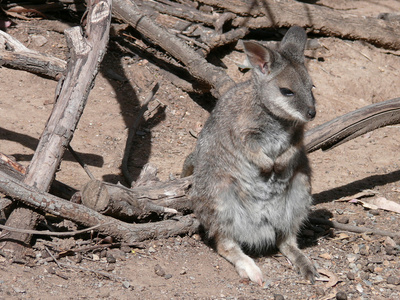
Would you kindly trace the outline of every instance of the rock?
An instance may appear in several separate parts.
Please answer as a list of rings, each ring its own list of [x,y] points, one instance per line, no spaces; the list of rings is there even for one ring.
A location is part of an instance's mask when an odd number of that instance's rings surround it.
[[[131,286],[129,281],[122,281],[122,283],[123,287],[127,289],[131,287],[129,286]]]
[[[162,277],[166,275],[166,274],[163,268],[158,264],[157,263],[154,267],[155,274]]]
[[[345,292],[341,291],[339,291],[336,295],[336,299],[339,300],[347,300],[348,298],[347,299],[347,294]]]
[[[394,275],[390,276],[387,279],[387,283],[389,284],[396,285],[400,285],[400,276],[392,276]]]
[[[368,212],[372,215],[379,215],[380,213],[381,212],[377,209],[372,209]]]
[[[167,274],[163,277],[168,280],[168,279],[172,278],[172,274]]]
[[[387,245],[385,248],[386,253],[389,255],[395,255],[397,252],[397,250],[392,246]]]
[[[116,263],[117,260],[116,259],[112,254],[108,253],[106,255],[106,259],[108,263]]]
[[[362,272],[361,271],[360,278],[363,280],[368,280],[370,275],[368,274],[370,273]]]
[[[351,272],[350,272],[347,273],[347,278],[350,280],[355,280],[355,276],[356,278],[355,273]]]
[[[349,217],[345,216],[341,216],[337,218],[337,222],[343,224],[348,224],[349,222]]]
[[[274,300],[284,300],[284,296],[280,294],[274,294]]]
[[[42,47],[44,45],[48,42],[47,38],[43,37],[45,36],[39,35],[32,35],[31,38],[33,44],[38,47]]]

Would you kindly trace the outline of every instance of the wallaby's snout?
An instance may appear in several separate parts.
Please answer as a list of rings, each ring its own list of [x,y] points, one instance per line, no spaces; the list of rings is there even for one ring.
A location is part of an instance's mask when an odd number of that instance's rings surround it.
[[[309,108],[307,114],[307,116],[310,121],[314,119],[316,115],[316,111],[315,107],[311,107],[313,108]]]

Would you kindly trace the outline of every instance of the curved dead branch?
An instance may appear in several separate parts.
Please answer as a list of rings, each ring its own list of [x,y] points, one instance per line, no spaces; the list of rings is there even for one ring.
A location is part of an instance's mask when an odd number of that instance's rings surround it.
[[[378,128],[390,125],[400,124],[400,98],[396,98],[367,106],[346,114],[307,131],[305,137],[305,144],[308,152],[312,152],[319,149],[326,150],[333,148],[361,135],[374,130]]]

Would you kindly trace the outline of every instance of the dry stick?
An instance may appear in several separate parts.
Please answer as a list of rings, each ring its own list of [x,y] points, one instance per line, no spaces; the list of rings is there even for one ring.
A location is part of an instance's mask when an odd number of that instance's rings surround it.
[[[335,221],[328,220],[320,218],[309,218],[309,221],[314,224],[318,224],[327,225],[333,228],[346,231],[358,233],[371,233],[377,235],[388,236],[392,238],[396,237],[400,237],[400,233],[390,232],[390,231],[361,227],[346,224],[342,224]]]
[[[47,193],[40,191],[33,187],[25,184],[0,170],[0,191],[25,204],[41,210],[64,218],[80,224],[84,226],[92,226],[100,224],[107,224],[107,226],[102,226],[95,230],[106,235],[112,236],[118,240],[128,243],[134,243],[143,241],[148,239],[163,238],[178,235],[192,233],[198,231],[199,222],[190,215],[153,223],[130,224],[101,214],[85,206],[70,202]]]
[[[126,143],[125,148],[124,155],[122,161],[122,172],[130,187],[135,182],[132,176],[129,171],[128,165],[128,161],[130,156],[133,140],[136,133],[138,127],[142,121],[144,113],[147,111],[149,102],[153,99],[159,88],[159,82],[155,83],[147,97],[143,103],[140,110],[137,114],[136,118],[132,125],[127,132],[129,132]]]
[[[0,30],[0,66],[3,65],[17,69],[23,70],[37,74],[45,75],[54,79],[58,78],[64,71],[66,67],[66,62],[58,58],[46,55],[29,49],[17,40],[8,34]],[[11,51],[3,49],[3,44],[6,44],[13,49]]]
[[[227,10],[235,13],[239,15],[232,21],[232,26],[236,27],[240,27],[244,26],[252,29],[261,28],[266,28],[289,27],[296,25],[307,28],[312,32],[319,35],[338,37],[347,39],[362,40],[366,41],[379,47],[395,50],[400,50],[400,34],[399,27],[397,22],[389,22],[380,20],[374,17],[359,17],[341,12],[337,12],[336,10],[318,5],[308,4],[293,0],[281,1],[274,1],[256,0],[252,1],[232,0],[198,0],[198,2]]]
[[[96,180],[92,173],[91,172],[88,167],[74,150],[71,145],[68,145],[68,149],[75,159],[85,171],[87,175],[88,175],[91,180]]]
[[[65,147],[69,144],[84,108],[100,64],[104,55],[108,41],[111,16],[111,0],[101,0],[92,2],[88,7],[87,22],[84,35],[80,27],[75,27],[65,31],[67,42],[71,50],[71,57],[69,61],[67,73],[64,80],[60,81],[57,91],[55,104],[53,110],[44,130],[24,180],[25,185],[33,186],[42,191],[48,190],[64,153]],[[34,229],[38,223],[40,215],[33,211],[23,207],[14,209],[7,221],[6,226],[17,227],[25,229]],[[12,232],[4,246],[4,250],[13,252],[17,255],[23,251],[26,244],[30,242],[32,236],[25,233]],[[38,207],[47,204],[39,202]],[[95,222],[90,225],[95,225],[101,222]]]
[[[115,281],[120,281],[120,282],[124,281],[128,281],[128,279],[120,277],[114,275],[103,271],[95,270],[90,269],[78,266],[76,266],[60,262],[59,261],[59,265],[63,266],[61,267],[77,269],[83,271],[94,273],[94,274],[103,276]]]
[[[400,98],[393,99],[374,104],[369,105],[343,115],[307,131],[305,135],[305,145],[308,152],[312,152],[320,149],[325,150],[330,149],[375,129],[389,125],[400,124]]]
[[[45,248],[47,252],[58,266],[59,266],[60,269],[61,267],[61,266],[58,261],[46,246],[45,247]]]
[[[17,232],[30,234],[37,235],[58,236],[71,236],[76,235],[90,231],[99,228],[100,226],[104,226],[111,223],[112,222],[109,222],[104,224],[100,224],[84,229],[75,231],[61,232],[42,231],[34,230],[23,229],[15,228],[3,225],[0,224],[0,229],[6,230],[12,232]]]
[[[188,69],[192,76],[212,87],[212,91],[216,97],[222,95],[232,87],[235,83],[227,74],[224,70],[211,64],[183,41],[162,27],[158,25],[150,18],[141,12],[135,3],[130,0],[114,0],[113,12],[123,19],[147,38],[151,40],[185,65]]]

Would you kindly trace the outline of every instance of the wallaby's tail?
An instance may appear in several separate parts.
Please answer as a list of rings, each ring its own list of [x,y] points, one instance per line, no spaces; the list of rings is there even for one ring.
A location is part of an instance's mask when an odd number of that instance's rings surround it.
[[[186,157],[186,158],[183,165],[181,176],[181,178],[189,176],[193,174],[195,161],[195,156],[193,152]]]

